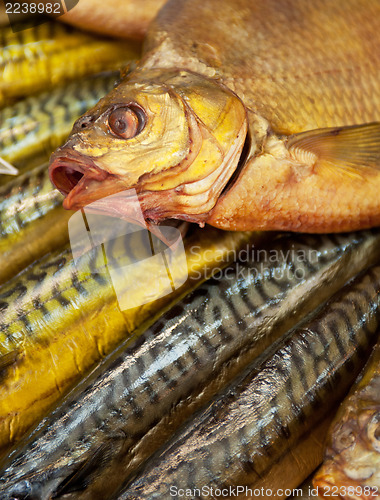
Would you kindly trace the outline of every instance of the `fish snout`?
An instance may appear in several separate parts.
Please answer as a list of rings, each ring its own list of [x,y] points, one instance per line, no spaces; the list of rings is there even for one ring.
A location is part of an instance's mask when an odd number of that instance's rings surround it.
[[[51,156],[49,168],[49,172],[50,180],[59,191],[66,197],[64,208],[72,209],[71,199],[76,198],[78,194],[86,189],[86,183],[90,180],[102,182],[108,175],[105,171],[96,166],[94,162],[90,159],[73,150],[69,142],[60,148]]]
[[[95,116],[91,115],[84,115],[82,116],[76,120],[73,126],[72,133],[73,134],[80,132],[92,125],[95,121]]]

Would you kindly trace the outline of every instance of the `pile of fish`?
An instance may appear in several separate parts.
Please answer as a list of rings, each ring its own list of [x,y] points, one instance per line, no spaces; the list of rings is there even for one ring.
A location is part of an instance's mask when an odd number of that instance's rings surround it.
[[[380,4],[370,0],[327,1],[277,0],[254,2],[247,0],[170,0],[151,21],[163,1],[157,1],[148,13],[132,2],[82,0],[62,20],[102,33],[138,39],[146,34],[142,56],[139,42],[101,37],[52,21],[14,33],[10,27],[1,28],[0,125],[0,326],[0,496],[1,500],[221,498],[285,498],[320,466],[312,485],[321,497],[375,499],[380,493],[380,400],[379,393],[380,267],[379,148]],[[165,229],[181,237],[174,245],[164,237]],[[161,292],[169,274],[169,292]]]

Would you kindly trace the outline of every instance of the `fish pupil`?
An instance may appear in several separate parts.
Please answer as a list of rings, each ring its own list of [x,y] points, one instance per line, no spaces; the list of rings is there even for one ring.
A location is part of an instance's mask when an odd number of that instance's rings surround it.
[[[116,128],[121,132],[125,132],[125,131],[127,127],[127,123],[121,119],[117,119],[115,124],[115,128]]]
[[[125,139],[129,139],[136,136],[145,127],[145,114],[141,108],[136,105],[129,105],[115,109],[111,112],[108,118],[108,127],[114,134]]]

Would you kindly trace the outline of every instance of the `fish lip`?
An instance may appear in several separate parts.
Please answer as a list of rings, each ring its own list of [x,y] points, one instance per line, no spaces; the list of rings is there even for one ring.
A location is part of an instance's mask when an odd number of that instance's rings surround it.
[[[52,183],[66,198],[64,201],[64,208],[69,209],[74,208],[75,203],[73,199],[77,193],[85,188],[84,183],[89,180],[102,181],[107,177],[108,173],[96,166],[94,161],[68,148],[62,148],[58,149],[50,158],[49,171],[49,176]]]
[[[81,209],[85,207],[87,211],[108,216],[125,218],[132,222],[139,224],[141,218],[137,214],[141,208],[140,203],[136,203],[137,192],[133,188],[133,193],[126,194],[125,186],[117,186],[114,176],[98,167],[93,160],[75,151],[70,147],[63,146],[54,152],[50,158],[49,175],[51,181],[54,185],[65,197],[63,204],[64,209],[73,210]],[[115,182],[113,196],[113,203],[110,203],[109,195],[105,195],[103,191],[99,191],[99,183],[103,181],[110,182]],[[96,186],[99,195],[90,200],[86,194],[91,191]]]

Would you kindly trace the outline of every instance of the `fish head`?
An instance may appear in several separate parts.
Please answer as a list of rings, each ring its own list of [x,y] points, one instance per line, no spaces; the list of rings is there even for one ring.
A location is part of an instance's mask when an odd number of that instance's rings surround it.
[[[350,499],[364,499],[368,500],[378,498],[380,481],[380,407],[360,410],[354,409],[334,425],[331,435],[331,440],[326,450],[326,460],[316,475],[313,481],[314,486],[318,488],[319,496],[330,498],[335,491],[339,498]]]
[[[73,210],[82,208],[94,202],[107,213],[127,218],[132,210],[132,198],[126,194],[132,190],[137,194],[144,218],[157,223],[169,217],[201,223],[212,208],[237,167],[247,133],[247,121],[246,110],[241,100],[232,92],[219,82],[188,71],[146,70],[131,74],[93,108],[77,120],[66,143],[52,155],[49,170],[52,182],[65,196],[64,207]],[[112,201],[102,200],[112,194]]]

